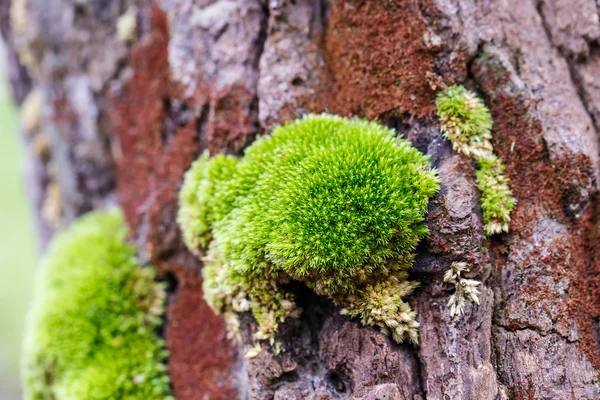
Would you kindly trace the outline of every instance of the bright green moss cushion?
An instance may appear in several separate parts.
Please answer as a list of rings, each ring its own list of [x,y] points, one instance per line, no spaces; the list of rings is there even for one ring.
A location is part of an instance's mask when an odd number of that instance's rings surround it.
[[[257,292],[260,280],[270,279],[280,282],[290,278],[302,281],[319,293],[327,295],[343,304],[350,295],[390,276],[405,280],[405,271],[411,266],[417,242],[428,233],[424,221],[429,198],[439,189],[435,172],[429,167],[428,158],[391,130],[377,123],[323,114],[308,116],[276,128],[272,134],[256,140],[240,159],[223,155],[212,157],[205,154],[196,161],[187,173],[180,195],[180,212],[178,218],[187,246],[198,255],[204,255],[210,241],[205,284],[209,302],[227,303],[233,297],[249,293],[252,302],[264,296],[264,286]],[[283,319],[285,315],[276,313],[276,317]],[[212,296],[220,291],[222,296]]]
[[[258,139],[239,161],[229,156],[218,156],[209,160],[204,156],[188,174],[197,174],[193,186],[197,197],[196,220],[190,221],[204,227],[193,235],[201,238],[210,228],[225,257],[238,271],[261,274],[266,266],[278,270],[283,270],[297,278],[310,277],[328,290],[336,291],[390,259],[394,259],[408,267],[417,243],[427,232],[423,219],[429,198],[439,188],[436,178],[428,166],[428,159],[406,141],[395,137],[392,131],[375,123],[322,115],[309,117],[277,128],[271,136]]]
[[[39,272],[36,295],[29,317],[24,349],[23,372],[25,399],[69,400],[120,399],[169,399],[170,395],[169,381],[164,363],[167,356],[163,340],[156,333],[164,309],[165,289],[163,284],[154,281],[155,273],[151,267],[143,268],[136,261],[136,249],[125,241],[126,231],[121,213],[117,211],[90,213],[56,236],[51,245]]]

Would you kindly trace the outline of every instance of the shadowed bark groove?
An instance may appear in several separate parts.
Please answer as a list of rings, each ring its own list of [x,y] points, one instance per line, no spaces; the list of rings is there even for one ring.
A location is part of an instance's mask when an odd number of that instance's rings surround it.
[[[28,181],[45,237],[86,211],[118,203],[123,207],[142,261],[154,263],[165,277],[177,282],[170,294],[165,334],[170,352],[169,369],[176,399],[482,399],[599,399],[600,229],[598,182],[600,175],[600,41],[600,21],[595,0],[488,0],[393,0],[107,0],[11,0],[0,0],[0,31],[7,44],[13,90],[18,103],[32,93],[43,99],[34,121],[23,119],[22,128],[32,166]],[[423,284],[409,300],[420,316],[420,345],[398,345],[375,330],[340,315],[330,302],[299,284],[293,288],[305,314],[280,326],[281,354],[268,347],[249,361],[242,356],[254,342],[255,323],[249,315],[242,316],[242,345],[227,341],[223,323],[202,300],[200,263],[184,249],[175,220],[179,187],[186,168],[204,150],[239,154],[257,135],[268,134],[273,126],[313,111],[377,119],[398,131],[431,158],[441,177],[441,192],[431,201],[427,222],[432,233],[419,247],[412,275]],[[517,201],[508,233],[485,239],[472,161],[454,152],[440,133],[433,103],[437,89],[456,81],[482,94],[494,117],[494,149],[503,160]],[[451,320],[446,303],[452,289],[442,283],[442,274],[454,260],[471,264],[469,276],[483,281],[480,306],[468,305],[464,316]],[[133,9],[136,17],[124,34],[124,16]]]

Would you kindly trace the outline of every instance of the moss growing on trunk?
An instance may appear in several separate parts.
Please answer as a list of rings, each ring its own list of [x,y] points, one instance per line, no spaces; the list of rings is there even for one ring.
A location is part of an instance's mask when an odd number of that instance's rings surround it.
[[[474,93],[459,85],[453,85],[438,94],[436,102],[437,113],[444,136],[451,141],[454,150],[472,158],[477,162],[476,180],[481,194],[481,203],[485,236],[489,236],[508,231],[510,219],[510,214],[516,203],[509,185],[509,180],[504,174],[504,167],[501,160],[493,153],[492,138],[492,132],[493,120],[489,110],[481,99]],[[462,278],[461,274],[468,271],[468,266],[463,262],[454,262],[444,276],[444,282],[455,285],[456,291],[448,300],[451,316],[455,317],[461,315],[464,311],[466,299],[479,304],[478,295],[480,282],[475,280]]]
[[[454,150],[471,157],[477,161],[478,169],[476,177],[481,196],[483,215],[484,229],[487,236],[508,231],[508,224],[510,220],[510,214],[516,203],[509,185],[509,180],[504,174],[504,167],[501,159],[494,155],[491,141],[493,120],[489,111],[481,99],[472,92],[459,85],[453,85],[438,94],[436,103],[438,115],[444,136],[452,142]]]
[[[163,340],[156,333],[164,310],[165,286],[156,282],[153,268],[142,268],[136,261],[136,249],[125,241],[126,231],[121,213],[116,211],[91,213],[81,218],[70,227],[55,237],[39,272],[37,292],[29,317],[24,349],[23,372],[25,399],[37,400],[170,399],[169,381],[164,363],[167,356]]]
[[[413,313],[403,299],[416,285],[405,283],[417,243],[429,232],[423,222],[429,199],[438,189],[438,181],[426,158],[406,140],[397,138],[392,131],[375,123],[326,115],[312,115],[276,128],[271,136],[260,138],[249,147],[242,158],[220,155],[211,158],[205,153],[187,172],[180,196],[179,222],[187,245],[194,253],[204,256],[205,295],[208,302],[218,313],[225,313],[231,329],[236,330],[236,312],[251,310],[259,323],[258,339],[274,338],[279,321],[300,314],[292,296],[281,288],[283,284],[291,280],[302,281],[316,292],[329,297],[344,308],[346,313],[359,317],[365,324],[378,326],[399,342],[407,338],[416,341],[416,324]]]

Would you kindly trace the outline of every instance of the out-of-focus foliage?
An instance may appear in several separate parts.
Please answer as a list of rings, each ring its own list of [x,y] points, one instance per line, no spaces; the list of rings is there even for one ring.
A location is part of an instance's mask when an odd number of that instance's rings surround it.
[[[88,213],[65,230],[55,235],[39,272],[35,298],[29,319],[23,359],[23,377],[25,385],[25,400],[131,400],[172,399],[165,363],[167,355],[164,341],[155,333],[162,322],[166,295],[164,284],[154,281],[155,273],[151,267],[141,267],[136,260],[136,248],[126,242],[126,229],[120,211]]]
[[[18,112],[12,101],[0,65],[0,188],[0,271],[0,334],[0,365],[1,373],[9,373],[3,378],[17,381],[18,367],[25,316],[32,293],[33,282],[32,278],[38,252],[36,246],[30,208],[24,192],[22,168],[22,156],[18,128]]]

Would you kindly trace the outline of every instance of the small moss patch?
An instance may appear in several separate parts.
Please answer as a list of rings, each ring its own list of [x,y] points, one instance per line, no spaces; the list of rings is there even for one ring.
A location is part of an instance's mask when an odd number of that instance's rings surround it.
[[[126,231],[121,213],[117,211],[90,213],[56,236],[51,245],[39,272],[36,297],[29,318],[24,350],[23,371],[25,399],[87,400],[96,399],[170,399],[170,388],[165,363],[167,356],[163,340],[156,333],[164,310],[165,284],[155,282],[155,272],[151,267],[143,268],[135,261],[136,249],[125,241]]]
[[[406,140],[395,137],[394,132],[375,123],[326,115],[311,115],[275,129],[271,136],[260,138],[249,147],[242,158],[202,155],[187,172],[180,196],[180,210],[178,220],[189,248],[204,259],[204,288],[207,301],[217,313],[224,313],[233,335],[237,328],[236,312],[251,310],[260,327],[255,337],[262,339],[273,338],[279,322],[300,313],[291,294],[282,289],[282,285],[292,280],[301,281],[318,293],[330,297],[350,315],[359,317],[363,323],[379,327],[399,342],[408,338],[416,342],[418,325],[410,308],[403,299],[417,285],[407,282],[407,270],[411,267],[417,242],[429,232],[423,222],[429,199],[438,189],[438,179],[425,157]]]
[[[504,174],[504,167],[501,159],[494,155],[491,141],[493,120],[489,111],[481,99],[472,92],[459,85],[453,85],[438,94],[436,105],[444,136],[452,142],[454,150],[471,157],[477,161],[478,169],[476,173],[476,177],[481,196],[483,214],[484,230],[487,236],[508,231],[508,224],[510,220],[510,214],[516,203],[509,185],[509,180]]]

